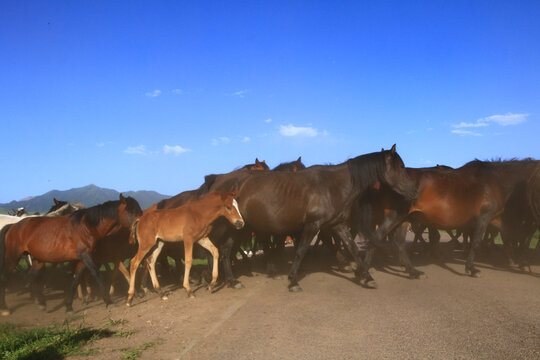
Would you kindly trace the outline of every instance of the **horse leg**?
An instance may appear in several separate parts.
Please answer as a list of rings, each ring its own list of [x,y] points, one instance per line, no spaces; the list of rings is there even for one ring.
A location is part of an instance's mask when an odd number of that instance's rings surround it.
[[[162,291],[156,274],[155,267],[156,262],[161,252],[164,245],[164,241],[158,241],[157,246],[154,250],[150,256],[148,264],[149,266],[149,271],[153,286],[163,300],[167,300],[168,298]]]
[[[297,276],[299,268],[304,257],[306,253],[309,248],[310,244],[314,237],[318,234],[319,230],[319,225],[316,223],[309,223],[311,224],[306,224],[302,232],[298,246],[296,252],[295,258],[292,265],[291,270],[288,277],[289,281],[288,289],[292,292],[297,292],[302,291],[302,288],[299,286]]]
[[[229,287],[236,289],[240,289],[244,287],[242,283],[236,279],[235,279],[232,271],[231,260],[231,252],[234,246],[235,240],[230,234],[227,234],[227,239],[222,245],[219,250],[222,255],[223,263],[223,268],[225,275],[225,280]]]
[[[208,237],[206,237],[198,241],[198,244],[205,248],[206,249],[212,254],[213,259],[212,276],[212,280],[208,288],[211,294],[213,290],[217,281],[218,275],[219,269],[218,271],[219,254],[218,250],[210,240]]]
[[[112,304],[108,293],[105,289],[105,287],[97,266],[88,252],[83,252],[79,254],[79,257],[95,279],[98,285],[104,301],[107,306]]]
[[[440,245],[440,234],[438,230],[432,227],[428,227],[430,245],[432,256],[433,256],[439,259],[441,258]]]
[[[83,274],[86,267],[83,262],[78,262],[75,269],[74,279],[71,285],[67,290],[65,295],[65,299],[66,313],[68,316],[73,314],[72,301],[73,303],[73,295],[76,289],[79,285]]]
[[[365,287],[372,288],[376,288],[377,284],[368,271],[365,262],[361,259],[359,250],[347,226],[343,224],[341,224],[334,227],[333,230],[334,235],[339,239],[340,239],[354,259],[357,265],[355,272],[356,277]]]
[[[136,273],[139,266],[141,262],[145,257],[148,252],[153,247],[154,243],[146,241],[140,241],[142,240],[139,235],[139,247],[136,254],[130,261],[130,278],[129,285],[128,296],[126,304],[127,306],[131,306],[133,297],[135,293],[135,289]],[[149,271],[149,269],[146,270]]]
[[[195,297],[190,287],[189,280],[189,276],[192,264],[192,259],[193,245],[192,241],[187,241],[184,238],[184,253],[185,257],[184,261],[185,265],[183,284],[183,286],[187,290],[187,295],[190,299]],[[214,261],[213,268],[217,266],[216,260]]]
[[[473,232],[472,233],[471,244],[466,262],[465,268],[465,272],[470,274],[471,277],[479,277],[480,270],[474,267],[473,263],[475,255],[475,251],[480,247],[483,235],[489,223],[489,220],[487,216],[484,216],[479,218]]]
[[[33,297],[37,300],[39,309],[45,312],[46,306],[45,298],[43,294],[43,271],[44,263],[34,260],[29,273],[30,278],[31,290]]]
[[[406,240],[407,224],[403,223],[395,229],[390,235],[392,242],[397,246],[398,250],[398,254],[401,262],[404,266],[406,270],[409,274],[409,279],[417,279],[421,278],[424,274],[424,272],[418,270],[413,266],[411,261],[406,250]]]

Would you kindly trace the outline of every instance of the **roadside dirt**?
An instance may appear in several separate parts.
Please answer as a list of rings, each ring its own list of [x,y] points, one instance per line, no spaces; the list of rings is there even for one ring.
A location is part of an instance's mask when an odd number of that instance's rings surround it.
[[[281,276],[272,279],[262,274],[263,264],[259,257],[252,262],[253,276],[243,275],[238,277],[246,287],[239,290],[223,288],[211,295],[203,288],[196,290],[196,299],[189,299],[179,285],[170,284],[165,287],[170,293],[166,302],[153,293],[136,299],[132,308],[125,307],[125,296],[114,296],[115,306],[107,308],[100,299],[85,305],[77,299],[74,303],[75,315],[68,321],[71,327],[84,326],[105,327],[122,332],[126,335],[100,339],[87,346],[87,350],[93,349],[92,355],[74,357],[82,359],[122,359],[122,355],[134,349],[145,347],[140,359],[471,359],[540,359],[540,267],[536,261],[530,273],[502,266],[500,253],[478,256],[481,278],[472,278],[464,274],[463,251],[451,251],[443,246],[444,262],[434,260],[428,255],[413,255],[413,263],[428,276],[420,280],[409,280],[401,267],[386,258],[391,265],[380,266],[371,271],[380,288],[373,290],[364,288],[354,283],[352,273],[339,273],[324,251],[311,251],[306,258],[300,283],[304,292],[291,294],[287,290],[287,273],[289,266],[284,260]],[[65,320],[62,291],[49,289],[46,294],[49,308],[44,312],[39,311],[27,292],[8,292],[7,301],[14,314],[0,320],[32,327],[62,324]],[[291,260],[293,255],[290,247],[286,256]]]

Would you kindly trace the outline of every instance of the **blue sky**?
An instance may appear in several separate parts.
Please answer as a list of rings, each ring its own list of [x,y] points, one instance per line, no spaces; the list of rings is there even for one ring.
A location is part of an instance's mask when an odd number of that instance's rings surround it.
[[[131,1],[5,1],[0,2],[0,115],[3,149],[0,203],[57,189],[62,190],[93,184],[118,190],[154,190],[170,195],[199,187],[205,174],[228,172],[259,157],[272,167],[301,156],[306,165],[338,163],[355,156],[390,147],[394,142],[406,165],[414,168],[442,164],[457,167],[472,159],[540,157],[539,135],[540,85],[540,1],[247,1],[243,2]]]

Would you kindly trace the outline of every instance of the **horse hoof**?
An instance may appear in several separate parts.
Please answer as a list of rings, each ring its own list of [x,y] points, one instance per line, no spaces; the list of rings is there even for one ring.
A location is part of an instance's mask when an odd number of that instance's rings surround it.
[[[471,277],[476,278],[480,278],[481,276],[480,277],[480,272],[478,271],[476,272],[472,272],[470,275]]]
[[[375,282],[377,281],[372,280],[366,281],[368,280],[364,281],[364,285],[366,288],[377,289],[378,287],[377,283]]]
[[[161,298],[163,300],[168,300],[169,299],[167,295],[162,295]]]
[[[132,306],[131,302],[127,302],[126,305],[127,307],[131,307]]]
[[[302,292],[303,290],[299,285],[295,285],[289,288],[289,292]]]
[[[244,286],[241,282],[237,282],[233,287],[235,289],[240,289],[244,288]]]
[[[74,311],[72,310],[68,311],[66,311],[66,317],[72,317],[74,315]]]
[[[46,310],[46,306],[44,305],[38,305],[38,309],[41,311],[45,311]]]
[[[427,275],[424,273],[422,273],[418,275],[417,278],[418,279],[424,280],[427,279]]]
[[[8,316],[10,315],[10,311],[8,310],[2,310],[0,313],[1,316]]]
[[[412,279],[425,279],[426,277],[424,273],[418,272],[419,273],[415,273],[409,274],[409,278]]]

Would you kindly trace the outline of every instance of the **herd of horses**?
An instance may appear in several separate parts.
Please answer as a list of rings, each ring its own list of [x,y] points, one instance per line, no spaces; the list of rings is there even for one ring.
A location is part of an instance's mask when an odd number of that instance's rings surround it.
[[[457,169],[439,165],[431,168],[406,168],[394,145],[391,149],[359,156],[337,165],[318,165],[305,168],[300,158],[270,170],[264,161],[258,161],[226,174],[208,175],[198,189],[184,192],[153,205],[143,212],[135,199],[129,197],[88,208],[69,207],[55,200],[55,205],[46,216],[11,217],[7,223],[0,223],[0,311],[2,315],[10,314],[4,298],[8,279],[22,257],[28,260],[31,291],[42,310],[46,307],[43,289],[44,263],[73,263],[74,278],[65,295],[66,311],[72,312],[73,295],[86,269],[95,280],[106,304],[111,304],[109,288],[105,286],[99,268],[100,264],[115,263],[115,273],[121,272],[129,283],[127,305],[131,306],[135,291],[137,269],[141,267],[150,277],[154,288],[164,299],[156,272],[156,263],[160,257],[169,255],[178,262],[184,257],[184,286],[189,297],[193,296],[189,280],[195,243],[209,251],[208,263],[212,270],[211,291],[216,285],[218,273],[229,287],[239,288],[243,285],[234,277],[232,260],[245,244],[252,244],[253,234],[263,250],[269,274],[275,273],[275,264],[283,253],[285,237],[294,238],[295,254],[288,277],[290,292],[301,291],[297,274],[313,239],[318,238],[337,259],[352,261],[355,277],[362,286],[374,288],[377,284],[369,272],[375,250],[396,247],[401,263],[411,278],[419,278],[424,273],[414,268],[405,246],[405,237],[408,227],[420,233],[428,227],[432,246],[437,248],[440,236],[439,230],[457,230],[471,239],[464,271],[475,278],[480,273],[473,260],[485,234],[499,231],[509,259],[524,263],[526,250],[535,231],[540,228],[540,161],[531,159],[500,161],[472,161]],[[358,235],[367,240],[367,251],[361,251],[354,239]],[[124,265],[125,259],[131,259],[129,273]],[[56,212],[63,205],[67,212]]]

